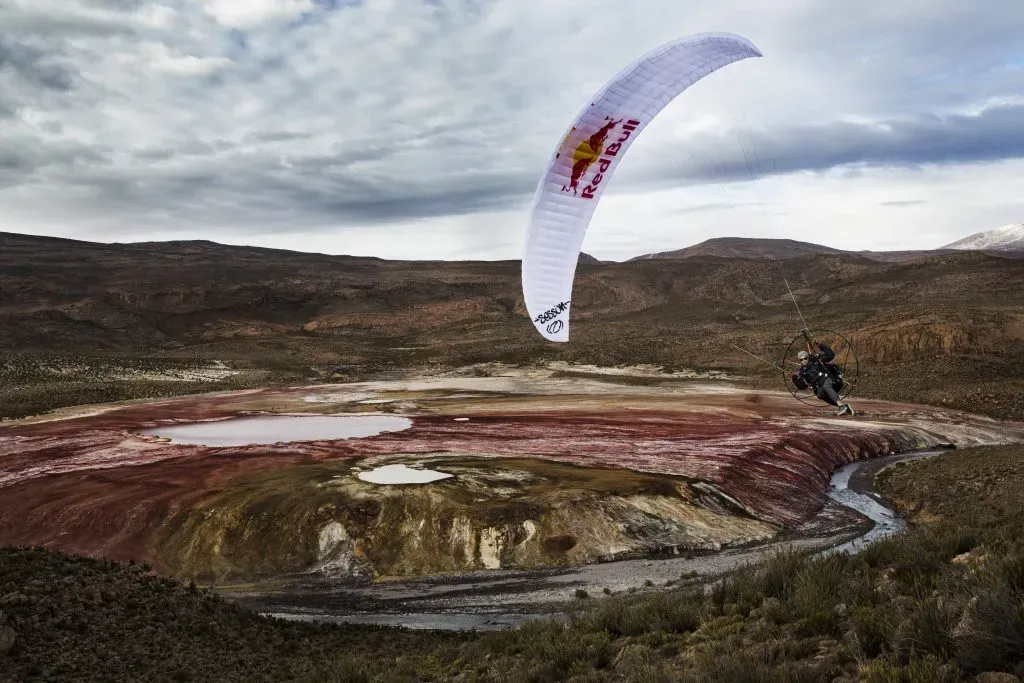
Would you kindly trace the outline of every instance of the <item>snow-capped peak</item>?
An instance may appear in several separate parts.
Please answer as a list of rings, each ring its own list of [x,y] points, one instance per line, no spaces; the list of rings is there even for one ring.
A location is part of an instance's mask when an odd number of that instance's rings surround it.
[[[987,231],[976,233],[942,247],[947,249],[1008,251],[1024,251],[1024,223],[1017,223],[1004,226]]]

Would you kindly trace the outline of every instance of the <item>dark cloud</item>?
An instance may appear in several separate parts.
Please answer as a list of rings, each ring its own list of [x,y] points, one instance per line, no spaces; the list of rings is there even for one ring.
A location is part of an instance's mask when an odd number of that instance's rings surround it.
[[[322,155],[301,159],[287,165],[263,152],[249,154],[245,145],[224,146],[228,150],[222,158],[207,158],[201,166],[185,165],[186,147],[135,150],[132,154],[138,162],[134,168],[90,168],[84,165],[63,176],[62,183],[91,188],[121,213],[144,213],[150,210],[165,211],[187,222],[202,214],[203,220],[218,223],[242,222],[268,230],[293,231],[296,226],[339,225],[365,225],[508,208],[519,204],[536,181],[533,173],[502,173],[491,170],[471,175],[455,188],[447,178],[426,173],[422,178],[388,180],[352,167],[363,161],[380,161],[395,150],[358,150],[341,155]],[[24,157],[17,157],[19,164],[26,164]]]
[[[7,171],[18,171],[23,174],[32,171],[35,167],[27,155],[20,153],[13,149],[0,147],[0,169]]]
[[[144,6],[144,0],[84,0],[83,4],[88,7],[91,7],[102,10],[109,10],[125,12],[136,10]]]
[[[449,215],[462,215],[491,210],[506,209],[521,203],[524,189],[536,181],[532,176],[515,176],[490,173],[460,187],[453,187],[439,179],[433,182],[415,183],[404,181],[386,183],[363,177],[355,171],[340,171],[327,180],[313,176],[283,176],[273,173],[234,174],[220,177],[197,192],[203,197],[215,197],[222,192],[225,199],[230,197],[247,198],[238,202],[248,211],[270,217],[282,211],[292,212],[295,206],[301,206],[307,218],[300,219],[309,223],[324,222],[349,225],[372,224]]]
[[[326,10],[332,10],[339,9],[346,6],[355,6],[361,4],[361,0],[313,0],[313,3],[319,7]]]
[[[674,213],[686,214],[710,212],[732,210],[741,207],[750,207],[763,206],[763,202],[738,202],[734,203],[720,202],[700,204],[676,209]]]
[[[321,195],[319,206],[326,216],[340,222],[359,224],[386,222],[451,215],[462,215],[498,209],[506,209],[519,203],[522,196],[516,183],[496,183],[472,189],[440,189],[417,196],[385,197],[374,199],[362,199],[354,198],[341,200]]]
[[[426,173],[415,179],[368,173],[359,169],[361,162],[383,162],[402,151],[403,142],[349,150],[343,153],[299,156],[286,162],[265,152],[246,153],[249,144],[303,140],[308,136],[284,131],[268,131],[244,137],[244,143],[208,145],[194,141],[175,147],[134,151],[135,158],[156,166],[93,176],[86,167],[76,171],[75,183],[95,186],[115,206],[162,207],[172,211],[203,210],[205,216],[242,217],[253,224],[280,224],[285,232],[297,224],[372,224],[522,207],[534,189],[537,178],[535,170],[489,169],[456,177]],[[722,138],[701,136],[693,164],[664,171],[648,163],[644,153],[639,153],[615,184],[620,191],[649,184],[648,173],[667,184],[673,181],[719,182],[849,166],[852,173],[863,173],[863,166],[914,167],[929,164],[960,163],[1024,157],[1024,106],[992,108],[977,116],[922,116],[875,125],[840,123],[825,126],[784,128],[771,134],[744,132]],[[169,171],[159,164],[179,161],[190,155],[209,155],[205,168]],[[711,203],[681,209],[683,213],[709,212],[757,205],[748,201],[739,204]],[[913,206],[923,200],[887,201],[884,206]],[[215,151],[228,154],[214,159]],[[687,151],[674,156],[687,159]]]
[[[100,10],[92,12],[54,12],[46,7],[34,8],[17,8],[0,5],[0,30],[15,35],[31,35],[53,37],[90,35],[95,36],[110,36],[121,34],[129,35],[135,33],[137,29],[132,20],[123,14]]]
[[[75,87],[78,73],[72,69],[55,61],[52,52],[48,52],[30,44],[22,42],[0,33],[0,70],[9,70],[31,85],[45,89],[59,91],[69,91]]]
[[[926,114],[872,123],[835,122],[826,125],[780,127],[769,132],[736,130],[728,134],[695,136],[667,156],[685,163],[632,169],[622,176],[632,182],[669,176],[675,179],[708,182],[755,179],[773,175],[805,171],[822,171],[844,166],[917,168],[925,165],[991,162],[1024,157],[1024,104],[990,107],[975,116]]]
[[[68,169],[80,164],[88,171],[93,167],[107,162],[108,151],[101,147],[93,147],[67,141],[42,144],[30,139],[0,135],[0,168],[15,172],[24,180],[40,170],[54,167]]]
[[[155,149],[147,149],[133,150],[131,153],[132,157],[140,161],[146,162],[165,161],[178,156],[179,152],[171,148],[157,148]]]
[[[314,135],[310,132],[278,131],[266,131],[249,134],[246,138],[246,142],[256,143],[269,142],[285,142],[311,139]]]
[[[142,162],[159,162],[177,159],[183,160],[189,157],[197,157],[206,156],[235,147],[234,144],[223,141],[206,142],[198,139],[187,139],[173,146],[150,147],[130,150],[131,157]],[[142,169],[144,173],[147,169]]]

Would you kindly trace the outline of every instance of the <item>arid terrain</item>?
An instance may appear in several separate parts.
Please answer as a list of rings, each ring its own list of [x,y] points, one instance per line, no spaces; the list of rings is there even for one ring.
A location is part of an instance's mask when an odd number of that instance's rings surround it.
[[[212,657],[191,619],[206,611],[236,640],[300,642],[320,653],[344,641],[352,654],[331,664],[288,654],[218,669],[220,680],[288,674],[318,680],[416,679],[493,678],[501,671],[520,671],[522,680],[613,677],[627,671],[651,679],[737,680],[738,671],[773,670],[812,680],[849,676],[886,681],[892,666],[918,666],[922,680],[954,680],[986,670],[1016,671],[1017,617],[979,614],[968,598],[994,586],[1016,600],[1013,567],[982,580],[947,572],[939,566],[981,544],[1000,562],[1016,562],[1010,489],[995,488],[985,528],[964,510],[945,510],[946,525],[913,502],[921,490],[902,485],[898,504],[915,509],[914,559],[884,540],[846,560],[800,554],[862,534],[866,519],[830,499],[830,478],[841,465],[894,452],[949,446],[979,459],[1017,453],[1024,438],[1024,263],[1016,255],[948,252],[871,255],[752,240],[714,244],[680,254],[613,264],[581,259],[574,297],[573,341],[556,347],[537,336],[522,307],[517,262],[393,262],[195,243],[109,245],[0,234],[0,410],[0,536],[9,570],[0,566],[0,656],[13,657],[17,672],[58,679],[94,670],[99,662],[65,649],[53,660],[31,629],[43,627],[68,642],[86,634],[78,612],[56,621],[38,611],[67,600],[88,610],[110,605],[110,632],[123,632],[142,609],[170,612],[203,657]],[[141,564],[164,577],[207,584],[262,612],[303,604],[365,610],[376,591],[395,604],[436,593],[507,602],[533,582],[531,601],[599,602],[566,625],[526,625],[501,638],[402,635],[254,620],[218,599],[113,566],[65,558],[56,551]],[[786,277],[811,329],[841,331],[857,348],[855,418],[836,418],[823,404],[795,402],[773,370],[738,349],[778,360],[801,323],[781,277]],[[261,445],[198,445],[161,435],[188,423],[271,416],[379,415],[408,419],[401,429],[354,439],[280,437]],[[893,622],[886,611],[929,586],[961,581],[955,600]],[[398,462],[450,475],[426,486],[370,484],[360,475]],[[473,591],[453,582],[417,585],[418,579],[489,574]],[[181,651],[159,675],[188,681],[191,660]],[[402,652],[390,673],[374,664],[373,643]],[[861,584],[882,581],[895,566],[897,584],[883,596],[870,597]],[[131,676],[144,675],[141,662],[107,642]],[[708,576],[733,571],[708,594],[691,567]],[[767,562],[766,576],[740,567],[742,559]],[[157,624],[146,648],[175,636]],[[584,562],[613,569],[571,575]],[[564,643],[557,651],[537,649],[536,639]],[[682,565],[708,554],[734,560]],[[446,597],[431,609],[452,611],[455,598]]]
[[[0,436],[0,544],[40,545],[105,558],[146,562],[164,574],[210,583],[239,582],[313,570],[341,577],[397,578],[481,569],[549,567],[665,552],[706,551],[772,539],[781,531],[804,523],[823,507],[830,474],[841,465],[860,458],[924,448],[1024,442],[1024,423],[1003,423],[950,410],[864,400],[857,420],[836,419],[829,411],[806,407],[784,393],[735,388],[729,381],[635,374],[650,386],[616,382],[617,376],[571,378],[565,369],[525,371],[493,366],[402,380],[251,390],[98,407],[9,423]],[[365,416],[399,414],[401,425],[383,433],[340,439],[301,433],[270,423],[268,441],[245,446],[245,420],[237,428],[238,443],[175,443],[174,427],[202,422],[232,432],[230,418]],[[391,463],[411,464],[455,476],[426,485],[379,485],[360,480],[357,473]]]

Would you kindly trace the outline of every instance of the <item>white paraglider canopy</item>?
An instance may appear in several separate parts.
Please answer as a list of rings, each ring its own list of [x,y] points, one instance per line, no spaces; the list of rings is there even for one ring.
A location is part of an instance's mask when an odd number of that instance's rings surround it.
[[[567,342],[572,286],[580,250],[594,210],[619,161],[640,132],[669,102],[700,79],[729,64],[746,58],[763,56],[748,39],[729,33],[702,33],[685,37],[657,48],[624,69],[597,93],[590,104],[581,110],[552,156],[535,192],[522,262],[522,283],[526,308],[537,330],[549,341]]]

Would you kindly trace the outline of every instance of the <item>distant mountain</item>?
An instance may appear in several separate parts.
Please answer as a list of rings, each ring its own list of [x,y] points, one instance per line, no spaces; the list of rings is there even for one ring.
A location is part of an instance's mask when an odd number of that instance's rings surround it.
[[[778,259],[792,259],[814,254],[825,254],[836,255],[850,252],[811,243],[785,239],[739,238],[728,237],[724,238],[713,238],[692,246],[677,250],[642,255],[629,260],[676,260],[707,256],[731,258]]]
[[[1024,252],[1024,223],[1017,223],[1004,226],[987,231],[976,233],[947,245],[942,248],[956,250],[976,250],[992,252]]]
[[[585,265],[597,265],[605,262],[600,260],[595,257],[584,252],[580,252],[578,259],[578,264]]]
[[[855,255],[881,262],[898,262],[972,250],[1012,258],[1024,258],[1024,223],[1004,227],[977,234],[937,249],[882,251],[861,250],[857,251],[842,250],[812,243],[786,239],[740,238],[731,237],[710,239],[695,245],[677,250],[647,254],[633,258],[629,261],[656,260],[681,260],[699,257],[782,260],[797,259],[812,255]]]

